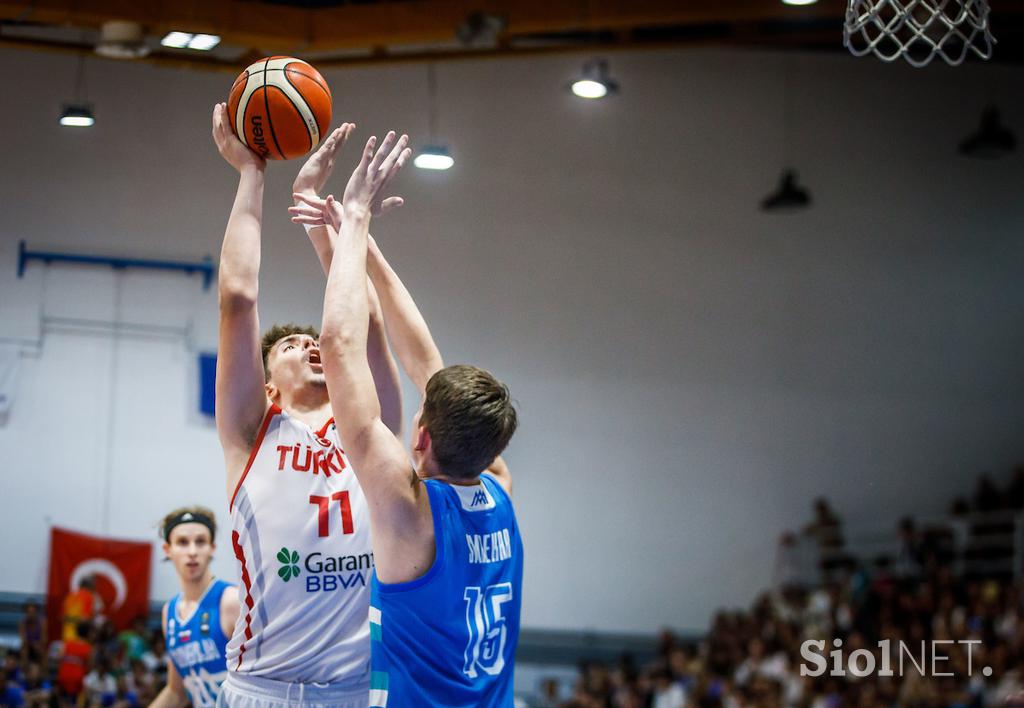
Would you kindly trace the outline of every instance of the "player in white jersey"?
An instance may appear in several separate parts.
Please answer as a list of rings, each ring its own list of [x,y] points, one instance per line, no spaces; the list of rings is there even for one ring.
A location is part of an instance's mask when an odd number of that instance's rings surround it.
[[[316,330],[292,325],[272,328],[260,343],[257,300],[265,162],[236,138],[228,125],[224,103],[214,107],[212,132],[220,154],[239,172],[240,180],[224,237],[219,268],[220,336],[217,367],[216,422],[225,457],[232,529],[232,549],[238,564],[242,608],[226,653],[229,673],[218,703],[238,708],[293,705],[365,708],[369,689],[369,590],[373,563],[366,502],[339,441],[321,365]],[[367,357],[377,388],[386,401],[388,425],[398,432],[401,416],[397,369],[388,349],[378,309],[369,327],[370,346]],[[293,188],[296,193],[316,194],[328,177],[337,151],[353,126],[345,125],[333,132],[300,171]],[[327,232],[322,226],[309,232],[326,269],[322,244]]]

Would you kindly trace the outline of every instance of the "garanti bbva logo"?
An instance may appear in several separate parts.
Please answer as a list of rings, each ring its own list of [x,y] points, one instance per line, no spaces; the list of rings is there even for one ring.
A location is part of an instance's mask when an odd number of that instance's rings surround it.
[[[284,547],[276,554],[278,559],[282,565],[278,572],[279,576],[286,582],[299,575],[300,571],[298,566],[299,556],[298,552],[290,550]]]
[[[374,565],[372,552],[358,555],[326,556],[320,552],[309,553],[302,559],[299,552],[284,547],[276,554],[281,566],[277,573],[285,583],[301,574],[300,565],[305,567],[304,583],[306,592],[330,592],[358,587],[367,587]]]

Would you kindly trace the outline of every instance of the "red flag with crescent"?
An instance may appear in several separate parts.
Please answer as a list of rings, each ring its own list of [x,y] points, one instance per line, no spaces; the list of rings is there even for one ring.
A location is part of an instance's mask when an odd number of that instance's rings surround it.
[[[51,531],[49,572],[47,596],[47,611],[50,640],[60,638],[66,614],[88,617],[102,614],[111,619],[119,630],[128,628],[136,617],[148,615],[150,574],[152,547],[150,543],[119,540],[88,535],[54,527]],[[79,589],[81,580],[92,577],[95,593],[83,592],[81,600],[71,594]]]

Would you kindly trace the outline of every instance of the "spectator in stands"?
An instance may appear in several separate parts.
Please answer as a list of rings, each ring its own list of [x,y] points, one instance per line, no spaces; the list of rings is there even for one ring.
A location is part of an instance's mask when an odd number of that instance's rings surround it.
[[[96,591],[94,576],[86,576],[79,581],[78,587],[67,595],[63,601],[62,626],[62,639],[66,641],[78,638],[77,627],[81,621],[93,621],[102,611],[102,601]]]
[[[94,648],[94,663],[104,659],[109,666],[121,666],[124,654],[124,645],[119,641],[115,627],[110,619],[102,618],[96,625],[93,644]]]
[[[128,663],[142,658],[149,648],[147,638],[149,634],[146,624],[145,617],[136,617],[132,624],[132,627],[121,632],[117,637],[123,648],[123,656]]]
[[[76,635],[71,639],[64,641],[58,663],[57,682],[64,697],[74,702],[82,690],[84,679],[88,671],[92,649],[90,641],[93,629],[91,622],[82,619],[76,627]]]
[[[96,661],[93,668],[85,677],[83,683],[86,693],[86,698],[89,703],[97,701],[104,706],[109,706],[113,704],[118,690],[117,680],[113,674],[112,667],[107,657],[100,656]]]
[[[156,679],[152,672],[148,671],[145,665],[141,659],[137,659],[130,662],[130,672],[127,676],[128,680],[128,684],[132,691],[137,695],[140,702],[147,705],[154,699],[157,693]]]
[[[922,542],[915,523],[912,517],[907,516],[901,519],[898,526],[898,548],[893,568],[893,574],[898,578],[916,578],[920,573],[923,560],[923,553]]]
[[[784,591],[788,588],[794,588],[801,587],[805,581],[798,543],[797,535],[790,531],[786,531],[780,537],[776,552],[775,564],[773,571],[773,587],[780,591]]]
[[[1005,500],[997,487],[988,473],[983,473],[978,480],[974,495],[974,510],[981,512],[989,512],[998,510],[1005,507]]]
[[[112,704],[114,708],[139,708],[140,704],[139,697],[132,687],[125,674],[121,674],[116,677],[116,689],[113,696]]]
[[[1024,465],[1020,465],[1015,468],[1013,476],[1008,486],[1006,493],[1006,500],[1009,508],[1016,510],[1020,510],[1024,509]]]
[[[560,699],[560,688],[559,681],[554,678],[546,678],[541,681],[540,687],[539,706],[536,708],[554,708],[559,705]]]
[[[684,708],[686,701],[686,692],[679,683],[674,681],[671,673],[667,666],[661,665],[651,674],[652,686],[650,704],[652,708]],[[637,706],[644,705],[639,695],[631,696]]]
[[[52,687],[50,683],[45,677],[39,663],[35,662],[29,662],[26,667],[25,678],[21,685],[23,691],[26,706],[45,706],[50,704],[52,693]]]
[[[18,682],[11,677],[8,672],[5,661],[4,668],[0,669],[0,705],[13,708],[20,708],[24,702],[24,693]]]
[[[156,675],[159,682],[162,683],[166,682],[167,670],[167,660],[165,644],[163,636],[161,632],[153,632],[150,638],[150,651],[143,657],[143,661],[147,664],[147,668]]]
[[[18,653],[7,651],[4,656],[3,665],[6,676],[11,681],[20,683],[23,679],[23,674],[18,659]]]
[[[963,573],[970,536],[970,523],[969,519],[970,507],[965,497],[957,497],[950,508],[950,519],[948,523],[953,539],[953,569],[958,576]]]
[[[820,556],[820,566],[827,580],[835,571],[845,563],[845,558],[843,553],[844,541],[841,528],[841,521],[832,509],[826,497],[820,497],[814,502],[815,516],[813,521],[804,528],[804,534],[816,540]]]
[[[25,616],[19,621],[18,629],[21,651],[21,663],[43,661],[46,656],[47,627],[45,617],[41,614],[38,603],[30,601],[25,604]]]

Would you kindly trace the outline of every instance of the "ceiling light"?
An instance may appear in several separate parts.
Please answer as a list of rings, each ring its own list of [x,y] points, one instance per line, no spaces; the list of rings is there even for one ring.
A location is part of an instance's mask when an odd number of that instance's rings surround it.
[[[186,48],[191,40],[193,39],[194,34],[178,31],[171,31],[161,41],[161,45],[176,48]]]
[[[204,34],[197,34],[188,42],[187,47],[195,50],[208,51],[216,46],[220,43],[220,37],[216,35]]]
[[[816,0],[782,0],[783,4],[794,6],[804,6],[814,4],[818,1]]]
[[[983,114],[980,127],[977,132],[967,137],[960,143],[959,152],[966,156],[981,158],[997,158],[1014,151],[1016,146],[1016,139],[1012,132],[1001,123],[998,110],[993,107],[988,107]]]
[[[583,68],[582,76],[571,84],[571,90],[577,96],[582,98],[593,99],[601,98],[618,90],[618,85],[609,78],[606,61],[601,60],[595,60],[586,63]]]
[[[808,207],[811,202],[811,197],[805,189],[797,184],[797,173],[792,170],[785,170],[782,175],[777,190],[765,198],[761,204],[761,209],[765,211],[777,212],[796,211]]]
[[[90,104],[68,104],[64,106],[61,116],[59,120],[61,126],[78,127],[90,127],[96,122]]]
[[[425,146],[414,159],[414,165],[419,168],[433,170],[447,170],[453,166],[454,160],[451,156],[447,148],[437,145]]]

